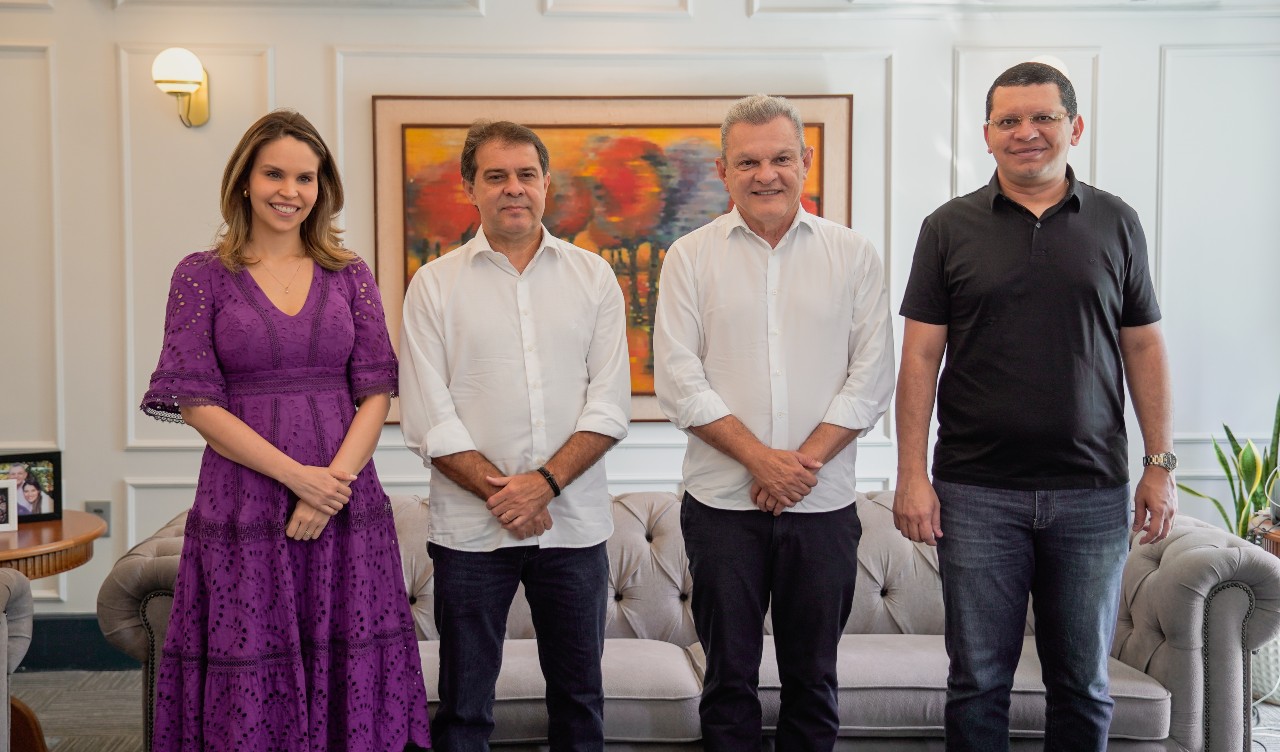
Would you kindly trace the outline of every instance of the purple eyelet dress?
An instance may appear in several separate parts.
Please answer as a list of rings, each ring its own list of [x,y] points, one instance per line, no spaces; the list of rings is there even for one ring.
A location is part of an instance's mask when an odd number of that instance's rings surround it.
[[[317,539],[298,542],[284,536],[295,499],[285,486],[205,448],[194,502],[187,520],[170,626],[159,665],[152,749],[156,752],[228,752],[232,751],[313,752],[348,750],[401,752],[408,742],[430,747],[425,689],[390,505],[371,461],[353,482],[350,503],[331,519]],[[224,407],[285,453],[305,465],[328,466],[352,423],[356,401],[373,394],[396,393],[398,365],[389,340],[378,290],[367,264],[358,260],[338,272],[317,266],[305,304],[295,317],[276,309],[246,270],[231,274],[210,251],[187,256],[174,271],[168,301],[163,348],[141,408],[152,417],[181,423],[181,406],[215,405]]]

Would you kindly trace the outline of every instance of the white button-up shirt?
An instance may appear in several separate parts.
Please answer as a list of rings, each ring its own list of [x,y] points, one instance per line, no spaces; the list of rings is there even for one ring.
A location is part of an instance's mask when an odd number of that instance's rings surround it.
[[[775,249],[750,230],[736,209],[675,242],[667,253],[661,274],[655,333],[655,389],[661,409],[689,438],[683,469],[685,490],[702,503],[722,509],[757,509],[748,496],[752,478],[745,467],[687,431],[733,414],[764,444],[775,449],[796,450],[821,422],[867,432],[887,410],[894,383],[894,358],[891,323],[882,265],[874,246],[859,233],[801,210]],[[790,512],[823,512],[854,502],[856,442],[852,442],[818,471],[819,484]]]
[[[598,255],[556,238],[544,229],[542,244],[522,274],[488,243],[482,228],[471,241],[418,270],[406,292],[400,352],[400,393],[401,425],[406,445],[429,465],[432,458],[475,449],[507,475],[527,472],[545,464],[576,431],[588,431],[620,439],[628,433],[630,405],[630,374],[622,293],[609,264]],[[604,541],[612,532],[612,518],[604,465],[600,461],[567,486],[549,507],[554,526],[544,534],[521,541],[502,528],[480,499],[440,473],[432,472],[430,488],[430,540],[452,549],[484,552],[507,546],[587,547]]]

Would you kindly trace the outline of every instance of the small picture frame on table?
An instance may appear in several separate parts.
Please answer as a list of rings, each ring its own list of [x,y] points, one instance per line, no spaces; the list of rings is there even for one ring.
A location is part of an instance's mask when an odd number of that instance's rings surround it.
[[[22,523],[62,519],[62,476],[60,451],[0,455],[0,481],[12,481],[16,486],[16,492],[9,498],[10,516]]]
[[[17,507],[16,499],[18,495],[18,488],[16,480],[4,479],[0,481],[0,533],[16,531],[18,522]]]

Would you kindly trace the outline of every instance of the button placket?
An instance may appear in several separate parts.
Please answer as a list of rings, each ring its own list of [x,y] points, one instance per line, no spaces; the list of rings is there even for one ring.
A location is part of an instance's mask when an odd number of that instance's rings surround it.
[[[780,297],[781,269],[782,259],[781,248],[788,242],[785,240],[769,252],[766,273],[767,328],[768,336],[768,364],[770,393],[773,410],[770,444],[774,448],[786,448],[789,432],[789,422],[787,412],[787,388],[784,365],[784,349],[781,332],[782,319]]]
[[[541,457],[547,455],[546,409],[544,393],[539,387],[542,380],[541,367],[536,338],[536,329],[532,316],[532,296],[526,274],[516,281],[516,301],[519,314],[518,318],[524,354],[526,389],[529,401],[532,455]]]

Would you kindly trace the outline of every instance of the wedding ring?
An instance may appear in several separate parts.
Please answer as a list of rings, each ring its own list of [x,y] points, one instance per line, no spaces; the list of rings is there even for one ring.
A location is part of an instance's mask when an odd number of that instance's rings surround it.
[[[304,539],[308,539],[310,538],[312,534],[310,530],[305,530],[304,529],[303,534]]]

